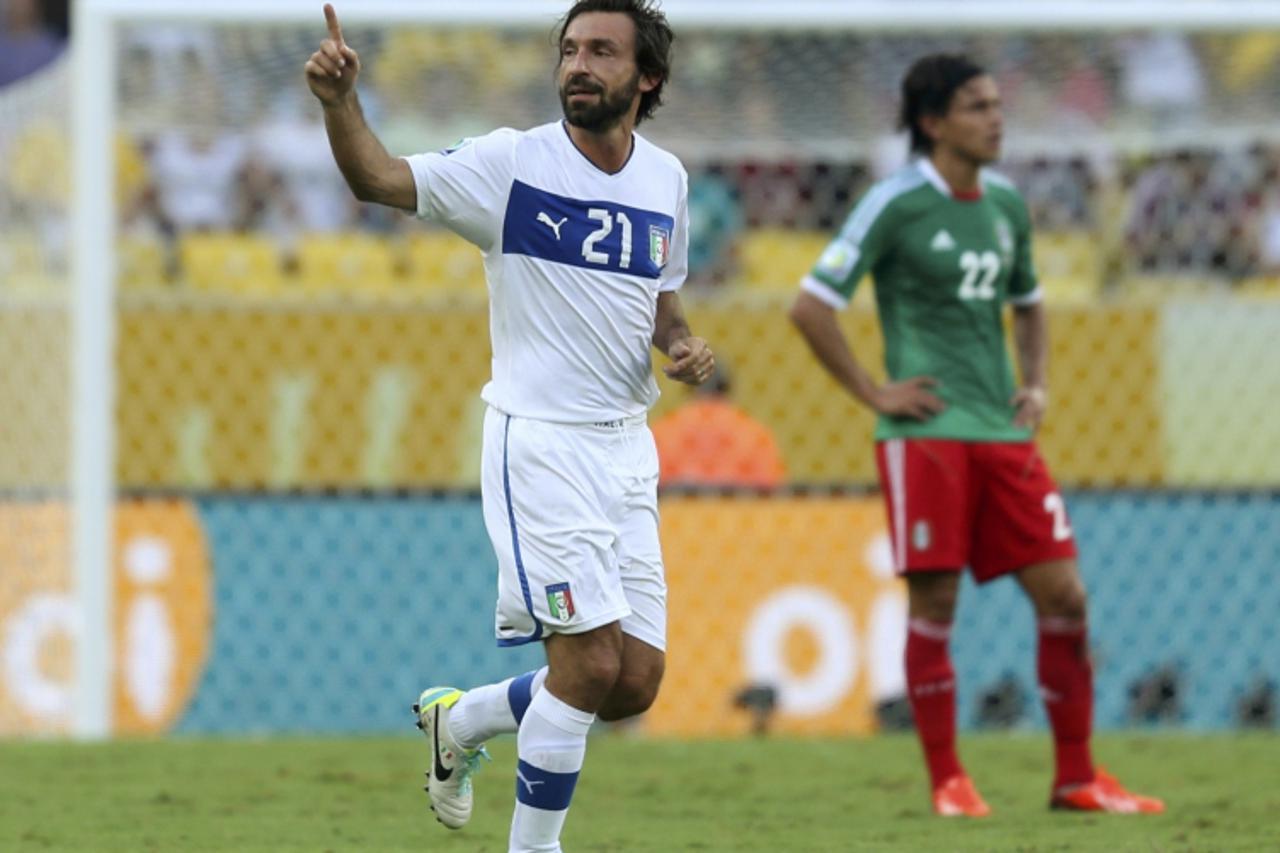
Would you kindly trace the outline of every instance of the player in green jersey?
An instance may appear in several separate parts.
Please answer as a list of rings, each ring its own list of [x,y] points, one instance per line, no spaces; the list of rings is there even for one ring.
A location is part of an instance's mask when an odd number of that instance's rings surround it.
[[[914,161],[867,192],[804,281],[790,316],[823,366],[847,392],[878,413],[877,458],[897,570],[907,579],[909,620],[905,659],[909,695],[931,778],[934,810],[941,815],[983,816],[990,812],[957,757],[955,745],[955,678],[947,646],[963,567],[967,565],[980,583],[1012,573],[1026,591],[1038,618],[1038,675],[1055,742],[1056,770],[1049,802],[1054,808],[1118,812],[1160,812],[1162,801],[1128,792],[1092,762],[1089,745],[1093,700],[1086,628],[1086,597],[1065,505],[1032,438],[1047,408],[1047,330],[1032,258],[1030,218],[1022,198],[1010,182],[984,168],[999,157],[1004,126],[997,82],[965,56],[935,55],[918,60],[903,80],[901,123],[910,134]],[[868,272],[874,280],[889,382],[878,384],[857,361],[835,318]],[[1005,303],[1013,305],[1013,328],[1022,382],[1017,386],[1006,349],[1002,314]]]

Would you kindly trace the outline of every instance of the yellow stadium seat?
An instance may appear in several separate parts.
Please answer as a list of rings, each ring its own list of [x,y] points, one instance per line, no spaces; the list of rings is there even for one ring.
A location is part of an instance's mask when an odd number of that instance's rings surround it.
[[[407,286],[416,291],[483,291],[485,284],[483,257],[477,248],[451,233],[443,231],[419,231],[410,235],[405,246],[405,270]]]
[[[1057,303],[1075,303],[1092,301],[1097,298],[1101,290],[1102,270],[1102,257],[1098,242],[1092,233],[1084,231],[1048,231],[1035,235],[1033,246],[1033,259],[1047,301]]]
[[[55,275],[36,232],[19,230],[8,234],[0,234],[0,290],[12,293],[34,294],[47,293],[56,289],[67,281],[64,274]]]
[[[8,287],[21,281],[43,275],[46,271],[43,256],[37,233],[28,231],[18,231],[0,236],[0,281]]]
[[[749,231],[744,234],[739,244],[739,258],[743,284],[758,289],[790,291],[795,290],[801,280],[812,268],[830,241],[832,235],[825,232],[769,228]]]
[[[1234,94],[1256,85],[1272,72],[1280,55],[1280,38],[1275,33],[1262,31],[1236,34],[1220,37],[1224,41],[1218,45],[1218,61],[1212,64],[1224,87]]]
[[[1241,296],[1251,298],[1280,299],[1280,274],[1273,274],[1248,278],[1241,281],[1236,287],[1236,292]]]
[[[187,283],[196,290],[247,295],[263,295],[278,294],[283,291],[284,279],[278,248],[274,242],[264,237],[226,233],[186,234],[179,243],[179,257],[183,274]]]
[[[71,163],[68,134],[64,127],[51,121],[38,121],[32,123],[13,139],[5,158],[9,189],[15,198],[45,205],[64,206],[70,197]]]
[[[395,278],[395,258],[387,239],[371,235],[353,233],[349,234],[312,234],[302,238],[297,246],[298,278],[303,290],[308,293],[351,293],[384,294],[393,289]]]
[[[412,78],[422,72],[423,68],[450,66],[470,72],[478,70],[473,57],[502,55],[504,46],[495,32],[487,29],[429,29],[403,28],[392,30],[387,36],[387,41],[382,50],[376,72],[379,82],[383,83]]]
[[[160,241],[141,237],[123,237],[117,245],[117,280],[121,288],[135,290],[159,288],[167,284],[168,276],[166,270],[165,248]]]
[[[145,191],[151,180],[145,155],[136,141],[127,135],[120,132],[116,139],[116,193],[117,203],[126,207],[133,204],[138,197]]]
[[[1117,295],[1128,301],[1139,303],[1154,303],[1174,299],[1196,299],[1212,296],[1220,296],[1228,291],[1225,281],[1190,275],[1166,274],[1140,274],[1125,278],[1117,288]]]

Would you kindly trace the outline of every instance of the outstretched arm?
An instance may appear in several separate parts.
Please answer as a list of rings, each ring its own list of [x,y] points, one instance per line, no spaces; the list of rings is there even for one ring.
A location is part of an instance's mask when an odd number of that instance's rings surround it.
[[[790,319],[800,332],[823,367],[849,393],[868,407],[881,414],[924,421],[943,411],[946,405],[930,389],[938,384],[932,377],[918,377],[879,386],[858,362],[838,324],[835,309],[811,294],[801,291],[790,310]]]
[[[414,179],[407,163],[390,155],[365,122],[355,89],[355,83],[361,68],[358,54],[346,44],[333,6],[325,3],[324,10],[329,36],[311,56],[305,65],[305,76],[310,89],[323,105],[325,125],[335,160],[357,199],[413,211],[417,210],[417,194]]]
[[[692,335],[683,313],[678,294],[674,290],[658,293],[653,344],[673,361],[663,367],[664,373],[672,379],[692,385],[702,384],[711,376],[715,366],[714,355],[704,339]]]

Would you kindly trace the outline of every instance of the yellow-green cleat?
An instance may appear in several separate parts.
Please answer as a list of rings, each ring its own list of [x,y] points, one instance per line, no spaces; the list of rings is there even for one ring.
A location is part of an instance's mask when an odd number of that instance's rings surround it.
[[[451,735],[448,722],[450,710],[465,693],[457,688],[438,686],[423,691],[413,709],[418,719],[418,726],[426,737],[432,751],[432,760],[427,774],[428,782],[426,789],[438,821],[450,829],[459,829],[469,821],[472,809],[472,789],[471,778],[481,758],[489,758],[483,746],[473,749],[462,749]]]

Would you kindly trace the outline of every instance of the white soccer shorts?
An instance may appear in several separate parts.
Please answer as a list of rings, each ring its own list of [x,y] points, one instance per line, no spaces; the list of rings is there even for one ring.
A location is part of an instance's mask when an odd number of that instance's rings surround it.
[[[541,640],[551,633],[581,633],[619,620],[623,631],[664,652],[666,643],[666,587],[658,533],[657,483],[659,468],[655,443],[643,415],[606,424],[562,424],[510,416],[490,407],[485,416],[482,469],[482,491],[485,522],[499,565],[495,630],[500,645],[516,645]]]

